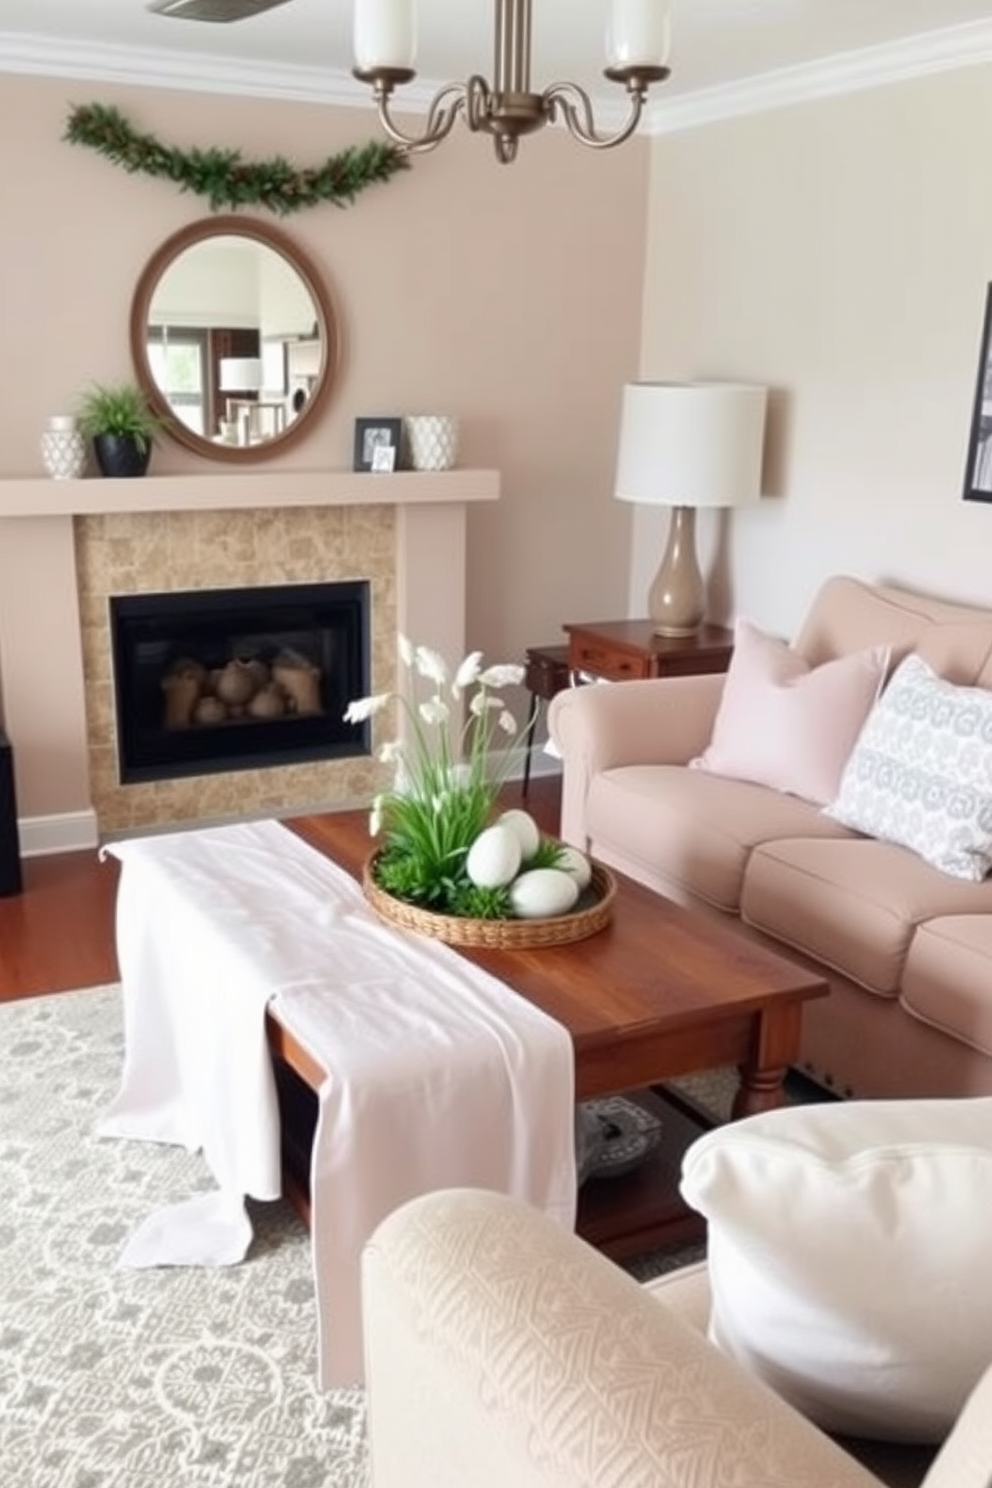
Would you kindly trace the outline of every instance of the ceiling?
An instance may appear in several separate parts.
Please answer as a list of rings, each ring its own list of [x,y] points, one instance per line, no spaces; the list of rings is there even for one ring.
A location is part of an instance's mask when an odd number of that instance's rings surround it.
[[[102,57],[127,76],[127,55],[134,54],[136,77],[148,74],[150,59],[160,67],[174,60],[179,74],[194,65],[216,74],[229,65],[233,76],[247,68],[261,80],[265,73],[346,78],[350,68],[351,0],[292,0],[266,13],[230,25],[171,19],[147,11],[144,0],[0,0],[0,69],[41,71],[46,55],[58,60],[57,72],[99,70]],[[725,88],[792,67],[808,67],[868,48],[889,47],[927,37],[936,45],[939,33],[973,24],[987,54],[992,0],[673,0],[672,76],[662,90],[667,98],[680,99],[707,89]],[[533,75],[536,89],[566,77],[602,93],[603,35],[609,0],[534,0]],[[418,66],[423,80],[461,79],[473,71],[491,75],[492,0],[420,0]],[[967,33],[953,38],[958,56],[969,43]]]

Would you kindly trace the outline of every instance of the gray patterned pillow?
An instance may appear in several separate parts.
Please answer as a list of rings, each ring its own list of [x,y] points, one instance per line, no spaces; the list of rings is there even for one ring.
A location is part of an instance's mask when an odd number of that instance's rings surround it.
[[[904,845],[947,874],[974,882],[984,879],[992,866],[992,692],[981,688],[957,686],[940,679],[920,657],[913,655],[902,661],[870,714],[844,770],[838,797],[824,812],[842,824],[871,836]]]

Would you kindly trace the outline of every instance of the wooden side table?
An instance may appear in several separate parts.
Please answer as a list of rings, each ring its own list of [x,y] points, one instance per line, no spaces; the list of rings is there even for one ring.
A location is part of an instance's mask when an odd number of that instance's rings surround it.
[[[649,619],[574,623],[562,626],[569,637],[569,645],[528,648],[525,653],[525,685],[531,696],[525,731],[526,739],[522,793],[525,798],[528,794],[534,731],[541,700],[548,702],[559,692],[586,676],[614,681],[726,672],[733,649],[733,631],[716,625],[706,625],[689,637],[661,637],[654,634]]]
[[[691,636],[667,637],[654,635],[651,620],[630,620],[573,623],[562,626],[569,636],[568,665],[570,672],[614,681],[726,672],[733,649],[733,630],[707,624]]]
[[[522,789],[522,795],[525,799],[528,793],[534,732],[541,700],[547,702],[570,685],[569,656],[569,646],[528,647],[525,654],[525,671],[524,684],[530,694],[530,705],[525,729],[526,743]]]

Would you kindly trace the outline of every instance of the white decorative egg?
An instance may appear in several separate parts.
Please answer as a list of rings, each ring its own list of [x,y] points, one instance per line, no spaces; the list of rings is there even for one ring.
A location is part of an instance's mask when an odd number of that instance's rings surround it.
[[[514,879],[520,868],[521,854],[519,839],[511,827],[497,824],[482,831],[470,847],[466,861],[466,871],[470,880],[479,887],[492,888],[504,886]]]
[[[580,891],[588,887],[592,876],[592,869],[589,860],[581,851],[570,845],[563,845],[559,859],[556,865],[559,869],[571,875],[578,884]]]
[[[535,855],[540,844],[541,836],[539,828],[530,814],[521,809],[510,809],[499,816],[497,824],[510,827],[515,833],[520,841],[522,861],[526,862]]]
[[[512,908],[517,915],[523,918],[546,918],[565,914],[573,908],[579,896],[579,886],[571,875],[554,868],[537,868],[522,873],[511,883],[509,891]]]

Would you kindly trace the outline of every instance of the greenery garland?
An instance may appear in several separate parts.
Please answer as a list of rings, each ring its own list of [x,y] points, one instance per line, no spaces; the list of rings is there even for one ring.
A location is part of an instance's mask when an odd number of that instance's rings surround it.
[[[237,150],[210,149],[185,151],[164,145],[151,135],[137,133],[116,107],[92,104],[72,108],[63,138],[72,143],[89,146],[129,171],[170,179],[183,190],[206,196],[212,209],[260,206],[284,216],[326,201],[344,208],[367,186],[386,181],[410,164],[407,152],[392,143],[372,141],[361,147],[351,147],[326,159],[320,166],[299,170],[280,156],[257,162],[244,161]]]

